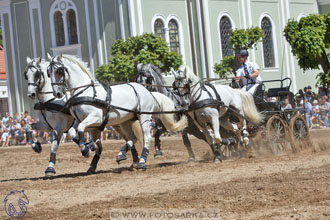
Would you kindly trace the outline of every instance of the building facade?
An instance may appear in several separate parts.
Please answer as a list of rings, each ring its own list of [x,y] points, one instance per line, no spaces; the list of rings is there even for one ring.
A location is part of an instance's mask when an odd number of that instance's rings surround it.
[[[296,59],[291,53],[290,47],[283,36],[283,30],[289,18],[297,20],[311,13],[327,10],[328,4],[321,0],[177,0],[0,0],[0,7],[5,53],[9,104],[11,113],[26,110],[32,111],[34,103],[26,97],[27,84],[23,78],[23,74],[26,64],[26,57],[41,57],[46,58],[47,54],[56,55],[60,53],[67,53],[77,55],[89,64],[93,73],[98,66],[107,63],[111,53],[111,46],[116,39],[139,35],[145,32],[152,32],[164,38],[172,49],[183,55],[183,62],[191,66],[199,76],[207,78],[214,78],[213,66],[225,56],[233,53],[229,47],[228,34],[231,29],[255,26],[261,27],[265,31],[266,35],[263,43],[259,43],[256,50],[250,50],[250,60],[257,62],[261,68],[261,75],[264,80],[291,77],[293,81],[291,89],[295,92],[306,85],[314,85],[317,71],[301,72]]]

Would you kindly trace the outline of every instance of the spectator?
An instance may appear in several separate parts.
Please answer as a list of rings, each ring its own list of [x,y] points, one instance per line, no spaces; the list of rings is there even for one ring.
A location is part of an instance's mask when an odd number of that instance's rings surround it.
[[[25,139],[24,132],[22,132],[22,127],[20,123],[19,124],[19,120],[15,119],[14,121],[14,125],[15,129],[14,133],[16,141],[16,144],[21,144],[21,142]]]
[[[320,106],[320,111],[323,112],[324,112],[328,115],[330,108],[330,103],[328,101],[328,97],[326,96],[322,96],[324,97],[320,98],[320,103],[321,101]]]
[[[312,114],[312,104],[307,100],[309,99],[305,99],[304,107],[306,110],[306,122],[308,127],[310,127],[310,118]],[[301,100],[301,104],[303,105],[303,100]]]
[[[291,105],[288,97],[286,97],[284,101],[284,108],[283,106],[282,110],[291,109],[292,109],[292,105]]]
[[[26,137],[24,135],[26,133],[27,129],[27,125],[26,121],[22,118],[20,122],[21,126],[21,135],[22,133],[24,137],[24,138],[21,142],[21,144],[26,144]]]
[[[320,127],[323,128],[330,127],[330,124],[328,114],[324,112],[321,112]]]
[[[9,117],[10,117],[8,112],[6,112],[4,117],[2,118],[2,122],[5,127],[9,126],[8,125],[8,123]]]
[[[31,122],[32,120],[31,116],[30,116],[28,111],[25,111],[24,114],[24,118],[26,121],[26,122],[30,121],[28,122],[33,123]]]
[[[305,96],[309,101],[310,102],[312,103],[316,98],[316,94],[314,92],[313,93],[311,89],[312,89],[310,85],[308,87],[307,85]]]
[[[310,118],[310,125],[312,129],[313,127],[314,124],[316,126],[314,127],[319,127],[320,111],[320,107],[318,101],[319,100],[314,100],[313,103],[312,110],[312,114]]]
[[[323,87],[319,87],[318,90],[319,88],[318,93],[318,97],[322,97],[327,95],[326,89]]]
[[[18,123],[21,119],[21,118],[19,114],[19,113],[16,112],[14,116],[14,120],[18,120]]]

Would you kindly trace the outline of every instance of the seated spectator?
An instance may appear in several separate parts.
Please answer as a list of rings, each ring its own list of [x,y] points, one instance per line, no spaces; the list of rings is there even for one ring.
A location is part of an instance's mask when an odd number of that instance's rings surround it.
[[[292,105],[291,105],[288,97],[286,97],[284,101],[284,107],[283,105],[282,110],[292,109]]]
[[[327,95],[326,89],[323,87],[319,87],[318,90],[318,97],[322,97]]]
[[[27,130],[27,124],[25,120],[24,119],[23,117],[20,121],[21,127],[21,133],[23,134],[24,138],[21,142],[21,144],[26,144],[26,139],[25,135]]]
[[[14,122],[15,131],[14,132],[15,134],[16,144],[21,144],[22,142],[25,138],[24,133],[26,132],[22,132],[22,127],[20,123],[19,124],[19,120],[15,119]]]
[[[320,125],[321,129],[322,128],[330,127],[330,124],[328,114],[324,112],[321,112]]]
[[[326,112],[328,115],[328,113],[330,109],[330,103],[328,102],[328,98],[327,96],[323,96],[320,100],[321,101],[320,106],[320,111],[322,112]]]
[[[315,127],[319,127],[320,112],[320,108],[319,104],[317,100],[315,100],[313,101],[312,110],[312,114],[310,118],[310,125],[312,129],[315,124]]]
[[[9,145],[10,140],[15,137],[15,127],[13,125],[13,118],[11,117],[9,117],[9,119],[7,123],[8,125],[5,129],[2,135],[1,140],[2,144],[4,144],[3,147],[8,147]]]

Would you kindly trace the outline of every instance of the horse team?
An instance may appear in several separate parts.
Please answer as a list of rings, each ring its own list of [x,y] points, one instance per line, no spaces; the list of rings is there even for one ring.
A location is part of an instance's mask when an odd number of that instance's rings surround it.
[[[68,132],[74,142],[78,145],[83,156],[89,157],[92,151],[96,151],[87,173],[95,173],[102,151],[101,134],[105,126],[112,126],[119,132],[126,142],[116,157],[117,162],[127,159],[126,152],[131,151],[133,159],[133,166],[138,169],[145,169],[151,143],[150,124],[153,117],[169,131],[183,131],[183,140],[189,154],[189,160],[195,160],[187,134],[192,134],[201,139],[205,140],[210,146],[214,155],[214,162],[221,161],[219,149],[219,145],[231,143],[232,139],[220,135],[220,127],[235,134],[240,143],[247,145],[249,141],[246,126],[246,119],[258,124],[262,119],[262,115],[257,112],[252,95],[246,92],[223,85],[213,85],[202,81],[192,72],[188,66],[183,65],[176,71],[170,70],[175,77],[173,85],[175,91],[160,87],[163,83],[160,72],[151,65],[138,65],[139,74],[136,81],[141,83],[130,83],[108,86],[101,83],[94,79],[86,64],[78,58],[68,55],[59,55],[54,57],[48,56],[48,60],[42,60],[41,58],[27,59],[27,66],[24,73],[28,84],[27,96],[38,101],[35,108],[39,121],[32,125],[33,129],[48,131],[51,135],[51,148],[49,164],[45,172],[47,176],[55,175],[56,154],[61,137],[64,132]],[[41,145],[29,137],[28,141],[36,152],[41,152]],[[135,145],[139,139],[144,145],[139,157]],[[84,136],[84,132],[89,132],[92,140],[88,143]],[[241,128],[238,127],[236,121],[231,120],[233,115],[240,122]],[[213,134],[209,132],[209,127],[213,130]]]

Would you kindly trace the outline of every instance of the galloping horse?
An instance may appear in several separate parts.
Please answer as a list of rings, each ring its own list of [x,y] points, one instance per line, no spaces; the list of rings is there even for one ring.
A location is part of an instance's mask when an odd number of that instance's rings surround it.
[[[172,72],[175,77],[174,85],[180,95],[184,106],[189,107],[189,115],[194,121],[197,127],[201,129],[206,136],[208,143],[212,144],[215,142],[219,144],[228,144],[228,140],[222,139],[219,129],[220,125],[227,130],[233,131],[242,143],[243,142],[247,146],[249,141],[245,117],[246,118],[253,123],[259,123],[263,120],[263,116],[257,111],[252,95],[245,91],[232,88],[226,85],[219,85],[205,84],[191,71],[189,67],[185,65],[181,65],[176,73],[173,69]],[[229,120],[230,113],[231,114],[235,115],[239,120],[242,127],[239,130],[237,125]],[[214,139],[210,134],[206,125],[211,125],[214,135]]]
[[[140,83],[145,86],[150,91],[156,91],[165,95],[174,101],[176,105],[180,107],[182,106],[180,97],[172,91],[164,86],[164,81],[163,77],[159,68],[151,64],[139,64],[137,70],[138,68],[138,74],[136,78],[136,82]],[[192,150],[190,140],[189,142],[188,134],[194,135],[196,137],[207,142],[204,134],[200,130],[194,123],[192,119],[188,117],[189,122],[187,127],[182,131],[182,138],[189,155],[188,161],[195,161],[195,156]],[[155,150],[160,152],[160,136],[165,130],[160,123],[160,129],[157,129],[155,136]],[[221,156],[219,151],[219,147],[212,144],[210,146],[212,151],[214,155],[214,162],[221,162]],[[155,123],[159,123],[158,121]]]
[[[47,68],[50,62],[37,58],[32,59],[27,56],[27,66],[24,73],[25,78],[28,82],[27,96],[32,99],[38,98],[38,103],[33,107],[36,111],[37,117],[39,119],[37,123],[32,124],[32,128],[41,131],[50,132],[51,142],[51,148],[49,164],[45,172],[46,176],[54,175],[55,173],[56,153],[62,136],[64,132],[67,132],[74,122],[74,118],[70,115],[69,109],[65,108],[66,97],[58,99],[53,96],[50,78],[47,75]],[[33,150],[40,154],[41,151],[41,147],[40,143],[32,143],[32,136],[27,135],[28,142],[32,145]],[[70,128],[70,134],[74,136],[75,134],[75,130]]]
[[[133,147],[137,140],[132,128],[132,123],[138,118],[142,131],[144,145],[137,168],[140,169],[146,169],[146,164],[151,138],[150,131],[151,113],[163,111],[174,111],[174,104],[169,105],[168,101],[173,102],[165,96],[160,94],[156,95],[149,92],[146,88],[139,84],[135,83],[129,83],[107,87],[94,80],[86,64],[76,57],[68,55],[61,55],[53,57],[47,72],[51,77],[53,92],[56,97],[62,97],[67,89],[71,92],[71,97],[67,104],[71,112],[79,122],[78,129],[78,139],[82,154],[87,157],[93,144],[87,144],[83,134],[90,129],[93,142],[98,143],[97,146],[101,147],[100,135],[105,126],[111,126],[120,125],[124,133],[125,131],[127,150]],[[182,130],[187,125],[187,121],[186,117],[182,117],[177,123],[175,120],[173,114],[160,114],[159,116],[162,121],[169,130],[176,131]]]

